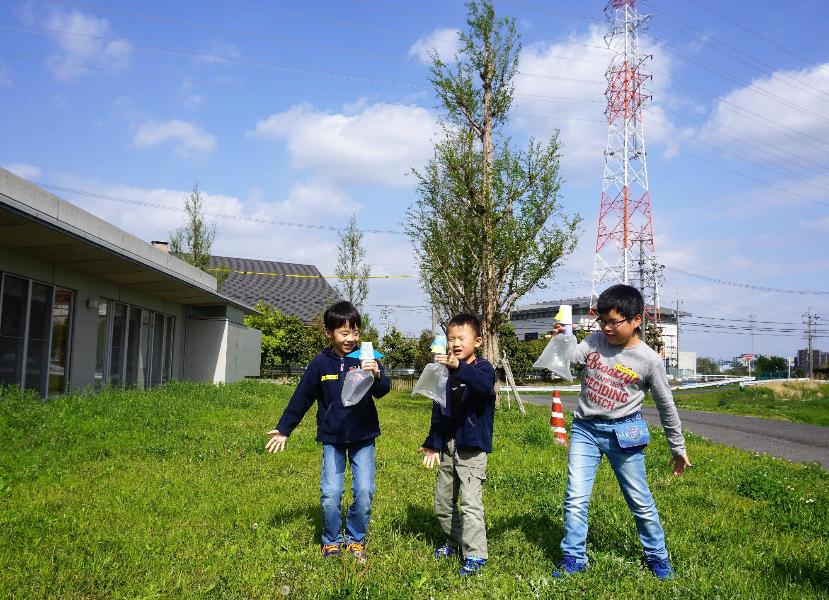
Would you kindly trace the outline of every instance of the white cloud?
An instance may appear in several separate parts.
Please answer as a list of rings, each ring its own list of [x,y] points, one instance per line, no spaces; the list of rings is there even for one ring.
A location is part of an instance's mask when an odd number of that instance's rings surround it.
[[[22,163],[12,163],[10,164],[2,165],[3,168],[25,179],[30,180],[39,179],[42,174],[41,169],[33,165]]]
[[[776,71],[771,75],[757,79],[747,86],[735,90],[719,99],[700,135],[702,140],[735,154],[764,162],[820,172],[826,149],[826,141],[829,137],[829,120],[826,116],[829,110],[829,63],[802,70]]]
[[[210,44],[195,60],[197,64],[207,64],[224,63],[241,58],[241,51],[238,46],[216,39],[212,39]]]
[[[582,34],[574,35],[566,41],[553,43],[539,42],[523,49],[515,82],[514,126],[537,138],[548,138],[556,128],[560,130],[559,140],[563,145],[562,173],[569,182],[594,184],[601,179],[608,129],[604,112],[606,105],[605,93],[607,85],[605,75],[613,54],[606,48],[604,40],[606,28],[595,25]],[[678,133],[659,104],[668,100],[667,77],[655,75],[647,90],[654,95],[655,103],[649,103],[643,117],[646,140],[663,140],[669,142],[667,158],[676,153],[676,147],[669,146],[678,138]],[[654,52],[653,45],[647,38],[640,38],[641,54],[654,54],[654,72],[670,74],[670,66],[664,52]],[[645,71],[652,65],[646,64]]]
[[[304,103],[259,121],[248,136],[286,141],[293,167],[313,170],[316,174],[327,179],[357,183],[369,183],[397,186],[412,185],[412,177],[406,177],[412,167],[420,167],[429,157],[433,150],[432,138],[439,130],[435,116],[422,107],[381,103],[370,105],[355,105],[340,113],[319,112]]]
[[[829,216],[825,216],[820,218],[809,220],[799,220],[799,226],[805,229],[829,234]]]
[[[125,38],[112,39],[109,22],[105,19],[85,14],[75,9],[68,11],[52,11],[46,19],[45,27],[55,30],[52,36],[59,49],[52,55],[51,60],[81,65],[100,66],[110,68],[123,68],[130,63],[133,47]],[[66,64],[56,64],[51,66],[57,80],[69,81],[87,70]]]
[[[140,148],[152,147],[168,141],[174,141],[176,145],[176,153],[186,158],[199,154],[205,154],[213,151],[216,147],[216,141],[215,137],[195,124],[176,119],[164,122],[157,122],[153,121],[144,123],[139,126],[133,140],[133,145]]]
[[[185,80],[180,85],[177,91],[177,98],[184,107],[190,109],[196,109],[202,104],[205,99],[205,95],[194,92],[192,82]]]
[[[456,54],[460,46],[460,42],[458,36],[459,30],[452,28],[447,28],[443,29],[436,29],[431,33],[420,37],[410,48],[408,53],[409,57],[414,58],[425,64],[432,64],[432,53],[436,52],[442,61],[448,64],[454,63]]]

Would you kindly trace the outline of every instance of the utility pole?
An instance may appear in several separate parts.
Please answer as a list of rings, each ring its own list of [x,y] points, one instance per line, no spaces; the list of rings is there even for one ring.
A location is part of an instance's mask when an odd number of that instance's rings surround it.
[[[806,333],[808,344],[807,348],[807,353],[809,364],[808,377],[813,380],[814,376],[813,341],[813,326],[814,322],[818,317],[812,314],[810,306],[804,318],[806,319]]]
[[[754,333],[756,315],[750,313],[749,317],[750,321],[750,328],[751,350],[751,355],[754,356],[755,352],[755,331]]]
[[[680,364],[680,301],[677,297],[676,304],[676,313],[675,311],[676,319],[676,353],[677,375],[679,374]]]

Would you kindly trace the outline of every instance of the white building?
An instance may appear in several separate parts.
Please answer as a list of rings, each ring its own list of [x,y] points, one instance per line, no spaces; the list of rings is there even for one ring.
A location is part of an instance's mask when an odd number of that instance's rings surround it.
[[[214,277],[0,168],[0,384],[32,388],[43,396],[109,385],[149,388],[174,378],[219,382],[259,375],[261,332],[244,326],[242,317],[253,310],[218,292]]]

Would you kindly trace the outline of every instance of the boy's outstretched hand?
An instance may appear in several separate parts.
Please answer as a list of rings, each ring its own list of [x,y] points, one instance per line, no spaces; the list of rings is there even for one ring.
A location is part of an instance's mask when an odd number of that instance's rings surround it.
[[[282,434],[277,430],[275,429],[268,432],[266,434],[272,436],[267,442],[265,447],[267,452],[272,453],[283,451],[288,437]]]
[[[673,467],[673,476],[679,476],[683,474],[686,468],[691,467],[692,465],[689,460],[687,455],[679,455],[672,458],[669,465]]]
[[[440,453],[433,449],[424,447],[420,447],[417,452],[424,454],[423,463],[425,467],[430,469],[439,464],[440,458]]]

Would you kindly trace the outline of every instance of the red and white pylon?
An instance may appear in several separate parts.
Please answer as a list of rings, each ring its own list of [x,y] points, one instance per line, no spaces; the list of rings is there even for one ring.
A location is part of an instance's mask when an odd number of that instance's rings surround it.
[[[550,426],[554,434],[556,444],[567,446],[568,442],[567,435],[565,427],[563,411],[559,392],[557,390],[553,392],[553,399],[551,405],[551,409]]]

